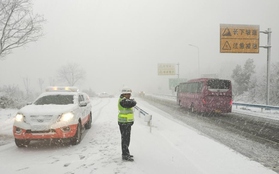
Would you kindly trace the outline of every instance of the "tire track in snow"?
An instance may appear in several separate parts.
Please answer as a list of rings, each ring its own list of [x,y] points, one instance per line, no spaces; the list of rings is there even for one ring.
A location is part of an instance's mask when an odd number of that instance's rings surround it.
[[[92,114],[92,124],[99,118],[100,114],[105,106],[109,104],[110,102],[110,100],[91,100],[92,104],[92,110],[91,108]]]

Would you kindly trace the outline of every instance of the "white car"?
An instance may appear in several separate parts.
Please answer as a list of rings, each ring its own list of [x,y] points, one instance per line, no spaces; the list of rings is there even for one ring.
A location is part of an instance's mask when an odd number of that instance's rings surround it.
[[[23,147],[29,145],[31,140],[54,139],[69,139],[71,144],[76,145],[81,141],[82,128],[90,129],[92,121],[92,116],[90,99],[87,94],[78,91],[78,89],[74,87],[49,87],[46,91],[39,96],[32,104],[25,106],[19,110],[15,118],[13,129],[13,133],[15,140],[15,144],[19,147]]]

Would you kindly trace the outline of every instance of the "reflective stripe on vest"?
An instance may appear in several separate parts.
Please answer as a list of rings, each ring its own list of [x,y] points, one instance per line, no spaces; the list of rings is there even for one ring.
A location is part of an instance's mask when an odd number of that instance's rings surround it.
[[[134,120],[133,108],[124,108],[120,105],[120,101],[123,99],[121,97],[118,102],[118,108],[119,112],[118,115],[118,122],[133,122]]]
[[[133,112],[134,111],[130,109],[128,110],[119,110],[119,113],[122,114],[132,114]]]

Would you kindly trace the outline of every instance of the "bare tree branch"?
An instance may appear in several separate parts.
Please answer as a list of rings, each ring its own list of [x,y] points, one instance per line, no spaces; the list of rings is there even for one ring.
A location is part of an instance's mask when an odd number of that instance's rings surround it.
[[[31,0],[1,0],[0,5],[0,60],[4,58],[6,55],[10,54],[13,49],[21,47],[31,42],[37,41],[42,35],[42,23],[45,22],[44,18],[41,16],[36,14],[34,17],[32,14],[32,7]]]

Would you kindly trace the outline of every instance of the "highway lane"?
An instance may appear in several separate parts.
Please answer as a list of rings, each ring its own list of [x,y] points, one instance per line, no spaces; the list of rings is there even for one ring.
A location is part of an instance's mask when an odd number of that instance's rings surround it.
[[[189,112],[187,109],[179,107],[175,101],[167,100],[160,98],[151,97],[145,96],[143,99],[151,104],[168,113],[173,116],[173,118],[177,119],[196,129],[206,135],[214,139],[244,155],[251,159],[261,163],[266,166],[271,168],[279,174],[279,163],[278,159],[279,149],[279,121],[263,118],[250,116],[245,114],[236,113],[224,114],[215,114],[203,115]]]

